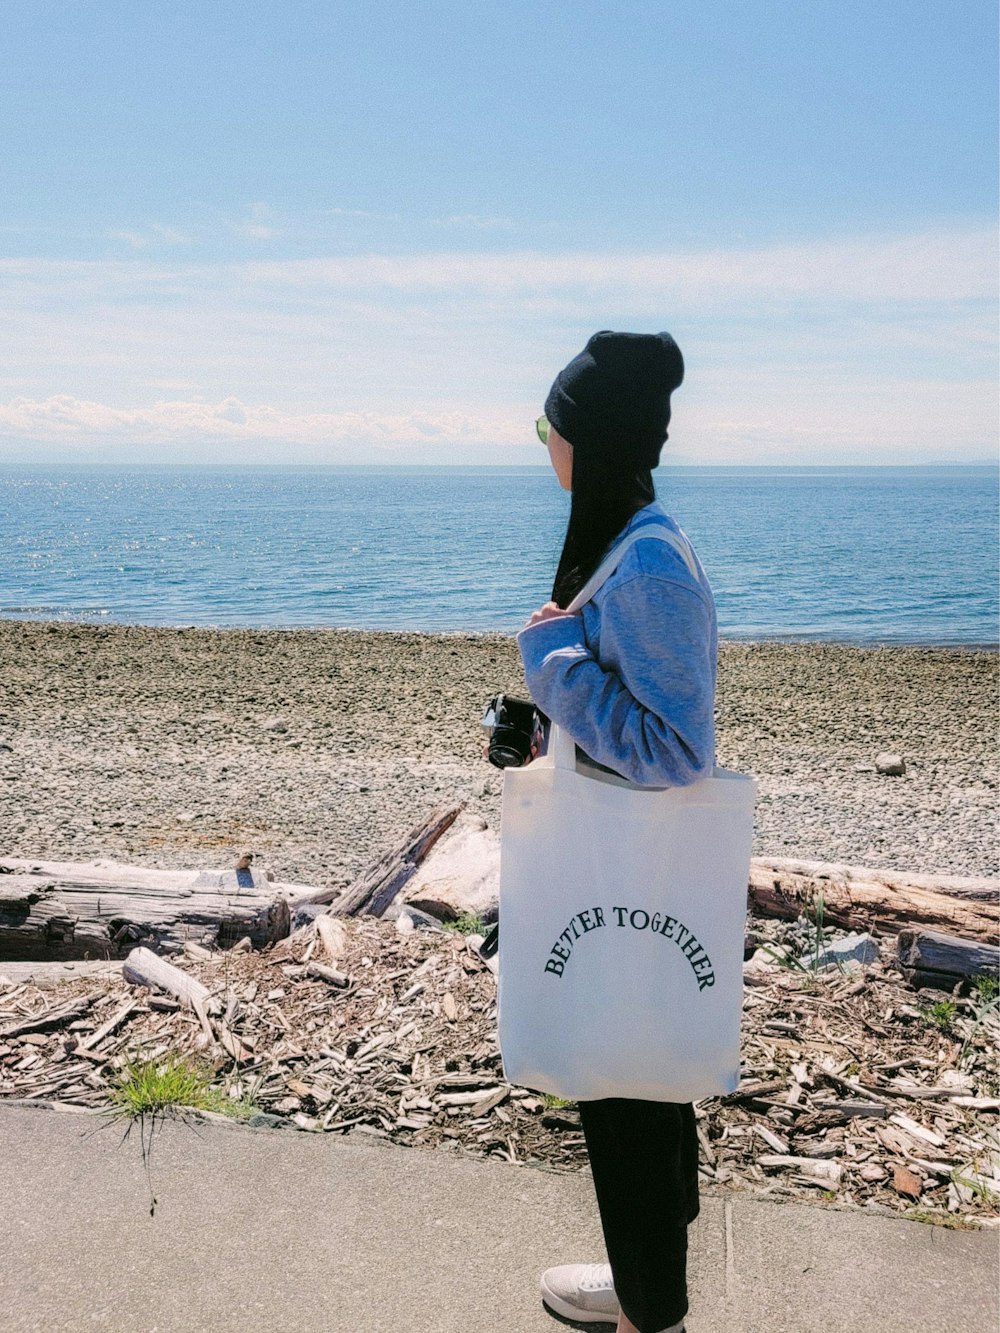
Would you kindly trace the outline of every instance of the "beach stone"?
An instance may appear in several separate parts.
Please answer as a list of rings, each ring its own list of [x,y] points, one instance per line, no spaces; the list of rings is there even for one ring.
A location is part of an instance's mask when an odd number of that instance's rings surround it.
[[[923,1191],[923,1180],[907,1167],[900,1163],[896,1163],[893,1167],[893,1183],[897,1193],[918,1199]]]
[[[426,912],[420,910],[407,903],[391,905],[384,914],[385,918],[390,919],[395,918],[397,930],[401,933],[411,933],[416,929],[443,930],[440,920]]]
[[[820,968],[831,966],[841,966],[852,964],[860,965],[873,962],[878,958],[878,947],[869,933],[853,933],[826,946],[814,961],[809,959],[810,965]]]
[[[290,928],[292,932],[312,923],[317,917],[327,911],[327,907],[321,904],[311,903],[303,903],[294,908],[291,915]]]
[[[905,762],[900,755],[890,752],[882,752],[876,756],[875,769],[880,775],[891,776],[901,776],[905,774],[906,770]]]
[[[166,868],[194,869],[204,858],[203,845],[227,849],[224,864],[252,845],[285,880],[347,886],[437,802],[463,800],[498,829],[502,775],[482,759],[482,686],[524,694],[523,671],[514,637],[499,634],[431,635],[359,631],[201,630],[111,626],[98,637],[93,626],[0,620],[0,739],[14,750],[0,755],[0,822],[9,856],[115,856]],[[995,703],[998,662],[994,652],[725,641],[719,648],[718,761],[722,767],[754,772],[760,785],[753,851],[889,869],[991,875],[997,874]],[[875,781],[874,757],[894,742],[907,745],[905,780]],[[64,839],[61,832],[89,812],[95,819],[93,831]],[[175,813],[194,810],[200,820],[179,825]],[[288,734],[263,731],[267,721],[286,723]],[[29,784],[33,794],[30,815],[23,797]]]

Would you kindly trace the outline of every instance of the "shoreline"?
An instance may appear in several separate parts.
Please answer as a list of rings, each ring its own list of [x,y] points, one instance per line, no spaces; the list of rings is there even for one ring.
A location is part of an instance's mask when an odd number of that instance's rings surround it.
[[[381,630],[168,627],[0,619],[0,850],[4,855],[73,860],[107,858],[168,867],[224,867],[249,850],[281,879],[343,886],[438,803],[465,799],[468,815],[499,825],[501,774],[483,761],[479,716],[492,693],[525,689],[514,638],[510,634]],[[717,763],[755,775],[759,788],[754,853],[935,873],[997,875],[998,851],[995,817],[998,777],[995,725],[998,658],[990,648],[725,639],[720,642],[717,700]],[[873,761],[882,750],[902,753],[908,772],[899,779],[876,774]]]
[[[155,623],[100,617],[77,619],[69,617],[37,617],[0,613],[0,624],[7,623],[41,627],[56,626],[190,632],[202,631],[215,634],[244,633],[305,634],[416,635],[437,638],[514,638],[517,631],[464,629],[442,630],[318,624],[275,625],[271,624]],[[847,640],[797,634],[774,635],[759,637],[751,635],[720,635],[718,639],[720,649],[727,644],[775,644],[795,646],[827,646],[844,649],[961,651],[1000,654],[1000,639],[984,641],[867,639]]]

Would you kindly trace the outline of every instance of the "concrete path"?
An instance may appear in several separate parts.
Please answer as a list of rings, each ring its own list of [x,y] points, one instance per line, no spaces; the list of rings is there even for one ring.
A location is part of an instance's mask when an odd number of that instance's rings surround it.
[[[380,1143],[226,1125],[169,1123],[157,1128],[149,1170],[158,1203],[154,1217],[137,1132],[122,1143],[122,1129],[84,1114],[0,1104],[0,1331],[119,1330],[137,1333],[489,1333],[557,1333],[562,1326],[545,1313],[537,1296],[538,1271],[551,1263],[604,1259],[589,1179]],[[692,1236],[690,1333],[981,1333],[997,1328],[998,1232],[959,1232],[858,1212],[719,1196],[706,1198]]]

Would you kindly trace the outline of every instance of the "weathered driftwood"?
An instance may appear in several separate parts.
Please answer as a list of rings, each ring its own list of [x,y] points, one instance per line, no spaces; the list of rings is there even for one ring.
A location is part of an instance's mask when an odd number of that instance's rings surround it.
[[[897,944],[899,958],[905,972],[912,980],[915,975],[918,984],[941,984],[951,988],[959,978],[982,976],[997,978],[1000,971],[1000,950],[997,946],[966,940],[938,931],[906,929],[899,933]]]
[[[474,916],[490,922],[496,918],[499,892],[499,839],[497,833],[480,820],[459,828],[430,855],[407,885],[401,898],[414,907],[438,919],[447,921],[462,916]]]
[[[98,1002],[83,1023],[69,1022],[50,1037],[38,1032],[0,1042],[0,1095],[104,1110],[123,1059],[171,1050],[212,1060],[220,1086],[252,1092],[260,1110],[304,1130],[362,1134],[426,1146],[457,1142],[467,1152],[576,1172],[587,1160],[578,1114],[570,1107],[549,1109],[539,1095],[506,1083],[496,1042],[496,986],[468,939],[453,932],[398,932],[392,923],[363,916],[338,921],[347,939],[338,967],[362,984],[336,989],[306,972],[306,951],[318,938],[303,935],[283,959],[289,940],[265,952],[173,960],[225,1000],[225,1018],[196,1023],[171,1000],[131,991],[121,979],[76,982],[75,995],[92,986]],[[763,1190],[773,1199],[839,1188],[852,1203],[910,1210],[918,1183],[922,1206],[939,1216],[995,1221],[1000,1172],[990,1165],[998,1103],[995,1085],[1000,1016],[961,999],[950,1012],[947,1034],[916,999],[886,952],[859,974],[778,968],[744,998],[742,1055],[745,1077],[735,1095],[704,1100],[699,1107],[700,1174],[724,1188]],[[62,998],[0,982],[0,1024],[37,1020]],[[250,1052],[240,1079],[214,1042],[206,1049],[207,1029]],[[116,1029],[81,1055],[81,1046],[133,996],[141,1001]],[[778,944],[792,933],[769,921],[756,929]]]
[[[306,975],[318,979],[323,980],[332,985],[339,988],[347,988],[351,982],[350,977],[330,967],[310,962],[306,966]]]
[[[939,928],[967,939],[992,943],[996,939],[1000,914],[998,904],[999,880],[893,872],[832,863],[798,861],[794,859],[755,857],[750,864],[749,909],[759,916],[793,919],[803,912],[812,916],[822,898],[824,920],[858,930],[872,929],[881,934],[895,934],[908,927]]]
[[[79,1043],[77,1050],[84,1052],[95,1048],[127,1018],[137,1009],[139,1002],[135,999],[129,999],[103,1024],[92,1034]]]
[[[130,952],[123,964],[123,976],[128,983],[163,990],[172,995],[198,1012],[201,1007],[207,1015],[213,1004],[217,1008],[217,1002],[212,1002],[208,988],[186,972],[174,966],[145,947],[138,947]]]
[[[330,903],[329,913],[334,916],[381,915],[416,872],[417,868],[441,836],[449,829],[464,807],[464,803],[458,805],[437,807],[398,844],[385,853],[346,890],[324,889],[305,897],[298,897],[295,902]]]
[[[164,871],[106,861],[82,863],[0,859],[0,959],[53,960],[120,957],[140,941],[165,953],[180,952],[186,944],[225,947],[248,935],[258,948],[287,936],[290,919],[288,897],[305,892],[305,886],[269,882],[261,872],[252,871],[253,885],[239,885],[235,872]]]
[[[934,927],[975,941],[994,942],[1000,925],[1000,880],[900,872],[833,863],[773,857],[755,857],[751,862],[748,896],[749,910],[759,916],[794,919],[803,913],[813,915],[822,896],[824,917],[829,924],[893,935],[908,927]],[[402,887],[402,898],[409,904],[446,920],[467,911],[491,921],[496,915],[500,857],[499,840],[489,831],[459,828],[415,874],[406,852],[433,823],[434,814],[402,844],[374,865],[330,910],[339,915],[362,914],[369,896],[377,894],[369,911],[378,916]],[[446,822],[436,832],[435,839],[449,826]],[[372,885],[386,888],[383,896]],[[375,899],[384,905],[376,912]],[[432,844],[423,843],[424,855]]]
[[[315,925],[317,936],[329,961],[333,964],[342,956],[346,947],[347,937],[344,923],[324,914],[316,918]]]
[[[0,1038],[11,1038],[33,1033],[47,1032],[81,1018],[95,1002],[97,995],[89,995],[70,1001],[63,1005],[50,1008],[41,1013],[14,1022],[0,1028]]]
[[[49,989],[67,981],[87,977],[102,977],[111,985],[121,974],[121,962],[116,960],[78,960],[60,962],[34,961],[0,961],[0,992],[7,983],[14,985],[29,981],[38,988]]]

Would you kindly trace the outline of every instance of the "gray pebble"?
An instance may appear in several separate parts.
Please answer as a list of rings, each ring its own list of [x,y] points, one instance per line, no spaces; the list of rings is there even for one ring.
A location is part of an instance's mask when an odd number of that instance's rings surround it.
[[[876,756],[875,765],[876,770],[880,775],[891,776],[903,776],[906,771],[906,766],[902,756],[889,752],[883,752]]]

